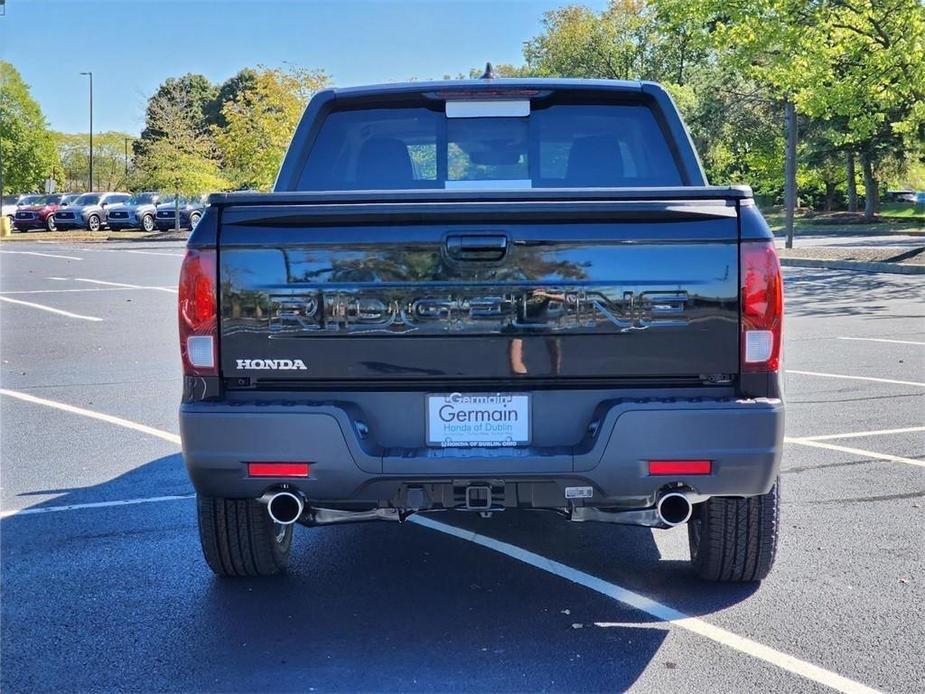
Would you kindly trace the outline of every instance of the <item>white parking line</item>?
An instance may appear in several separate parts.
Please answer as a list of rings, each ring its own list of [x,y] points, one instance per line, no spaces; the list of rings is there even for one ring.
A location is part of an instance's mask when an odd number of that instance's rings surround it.
[[[42,294],[101,292],[125,291],[135,289],[130,287],[97,287],[93,288],[63,289],[16,290],[0,292],[0,295]]]
[[[600,628],[631,628],[644,629],[657,628],[664,629],[661,622],[654,625],[650,623],[628,622],[594,622],[594,625]]]
[[[852,337],[838,337],[839,340],[856,341],[864,341],[895,344],[916,345],[925,346],[925,342],[917,341],[898,340],[892,339],[874,338]]]
[[[153,251],[133,250],[127,250],[124,252],[135,254],[151,255],[156,256],[181,257],[185,257],[185,254],[181,253],[169,253]]]
[[[828,378],[866,381],[920,387],[925,388],[925,383],[900,380],[867,377],[828,373],[816,372],[797,370],[787,370],[785,373]]]
[[[179,500],[185,500],[195,498],[195,494],[139,498],[89,503],[42,507],[34,507],[22,509],[11,509],[0,512],[0,518],[23,515],[29,515],[89,509],[131,505]]]
[[[880,435],[890,435],[925,431],[925,426],[919,426],[917,427],[911,427],[892,429],[866,431],[824,435],[819,436],[797,437],[803,441],[819,441],[836,439],[866,437]]]
[[[5,254],[19,254],[37,256],[52,258],[74,260],[79,261],[83,259],[79,257],[69,256],[26,251],[18,251],[2,250],[0,253]]]
[[[645,613],[656,619],[698,634],[715,642],[764,661],[779,668],[839,691],[856,693],[877,691],[860,683],[770,647],[711,624],[702,619],[690,616],[666,605],[623,587],[517,546],[421,516],[411,516],[410,522],[450,535],[500,553],[531,566],[592,590]]]
[[[915,466],[925,467],[925,460],[920,460],[848,447],[823,442],[811,439],[785,437],[784,440],[787,443],[830,450],[856,455],[862,457],[907,464]]]
[[[74,278],[75,281],[95,284],[116,287],[135,289],[148,289],[172,293],[178,293],[177,289],[167,287],[159,286],[141,285],[115,282],[83,278]]]
[[[84,416],[95,419],[150,435],[170,442],[179,445],[181,437],[172,433],[127,420],[123,418],[98,412],[91,410],[70,405],[56,401],[40,398],[23,392],[0,388],[0,394],[27,402],[46,406],[67,412]]]
[[[27,306],[33,308],[68,317],[91,321],[95,322],[99,322],[103,320],[102,318],[78,314],[31,302],[14,299],[4,296],[0,296],[0,301]]]

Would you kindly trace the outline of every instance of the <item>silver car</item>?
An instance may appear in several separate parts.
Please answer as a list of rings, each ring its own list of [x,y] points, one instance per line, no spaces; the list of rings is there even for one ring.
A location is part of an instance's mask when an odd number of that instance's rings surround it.
[[[156,228],[155,216],[157,204],[161,201],[161,195],[156,192],[141,192],[135,194],[127,201],[109,206],[107,213],[108,225],[112,230],[127,229],[135,229],[139,228],[147,232],[153,232]]]
[[[81,228],[93,231],[98,231],[108,224],[108,207],[118,203],[123,203],[131,198],[130,193],[116,192],[104,192],[100,193],[84,193],[65,208],[55,213],[55,222],[57,227],[61,229],[70,229]]]

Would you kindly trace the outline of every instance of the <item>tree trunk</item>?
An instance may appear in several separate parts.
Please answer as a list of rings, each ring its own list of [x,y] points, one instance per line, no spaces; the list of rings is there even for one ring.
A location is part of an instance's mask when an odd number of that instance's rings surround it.
[[[878,183],[874,177],[873,166],[870,155],[867,153],[861,154],[861,160],[865,189],[865,204],[864,215],[866,219],[872,219],[878,209],[879,192],[878,187]]]
[[[855,167],[855,157],[853,152],[849,151],[846,156],[847,201],[849,212],[857,212],[858,204]]]
[[[786,241],[786,248],[793,248],[794,222],[794,217],[797,195],[796,172],[796,154],[798,133],[797,128],[797,119],[794,104],[789,100],[784,103],[786,138],[784,196]]]
[[[830,212],[834,209],[834,201],[836,189],[836,183],[833,181],[825,181],[825,187],[826,191],[825,196],[825,211]]]

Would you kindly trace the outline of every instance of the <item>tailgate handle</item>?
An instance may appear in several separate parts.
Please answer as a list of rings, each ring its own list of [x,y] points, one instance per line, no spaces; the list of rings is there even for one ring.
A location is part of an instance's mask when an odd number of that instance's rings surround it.
[[[446,250],[449,257],[456,260],[465,261],[499,261],[505,256],[508,246],[508,238],[504,235],[451,235],[446,238]]]

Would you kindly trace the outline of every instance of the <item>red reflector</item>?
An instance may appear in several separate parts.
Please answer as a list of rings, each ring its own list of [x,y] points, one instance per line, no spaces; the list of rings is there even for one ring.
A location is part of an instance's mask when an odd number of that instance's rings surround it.
[[[711,474],[712,465],[712,461],[708,460],[653,460],[648,462],[649,475],[706,475]]]
[[[252,462],[247,464],[248,470],[249,477],[308,477],[310,467],[308,463],[285,462]]]

